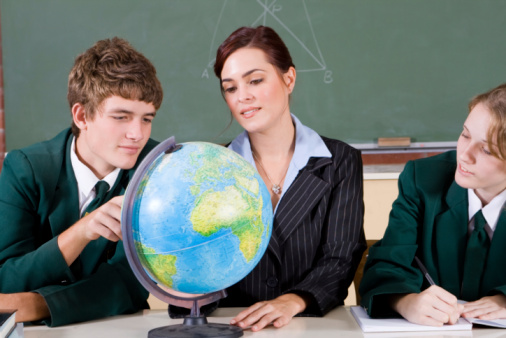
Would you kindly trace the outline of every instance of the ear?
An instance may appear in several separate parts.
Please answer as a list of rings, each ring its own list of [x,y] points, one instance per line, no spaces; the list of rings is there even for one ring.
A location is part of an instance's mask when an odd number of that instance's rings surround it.
[[[78,128],[82,130],[86,130],[87,126],[86,114],[84,106],[80,103],[75,103],[72,107],[71,111],[72,113],[73,121]]]
[[[295,85],[296,75],[296,71],[294,67],[290,67],[287,72],[286,71],[283,75],[283,79],[288,89],[290,94],[291,94]]]

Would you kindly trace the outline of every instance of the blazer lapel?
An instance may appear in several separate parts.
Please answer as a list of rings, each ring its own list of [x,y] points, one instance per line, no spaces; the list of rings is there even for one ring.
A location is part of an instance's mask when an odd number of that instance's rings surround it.
[[[77,183],[73,171],[70,158],[70,154],[71,138],[67,142],[64,164],[62,164],[59,177],[55,187],[54,194],[51,203],[51,209],[49,216],[48,216],[53,235],[56,236],[63,232],[79,219],[79,213],[78,190]]]
[[[282,261],[282,260],[280,256],[281,248],[280,250],[279,240],[277,235],[275,231],[272,231],[270,240],[269,241],[266,254],[268,252],[274,256],[277,260],[280,265]]]
[[[468,207],[467,190],[459,186],[453,181],[446,197],[446,202],[449,209],[436,216],[434,223],[435,238],[437,254],[436,253],[440,282],[444,286],[446,290],[457,296],[460,294],[460,277],[462,273],[466,241],[467,241]]]
[[[316,170],[333,162],[330,158],[311,158],[306,167],[299,174],[286,192],[281,201],[274,219],[273,233],[278,239],[278,247],[281,246],[295,229],[302,224],[302,221],[306,216],[320,200],[323,195],[330,189],[331,184],[323,180],[315,174]]]

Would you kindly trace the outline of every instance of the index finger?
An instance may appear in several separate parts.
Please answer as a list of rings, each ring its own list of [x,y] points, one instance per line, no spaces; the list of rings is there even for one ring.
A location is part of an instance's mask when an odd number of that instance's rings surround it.
[[[120,207],[121,207],[124,199],[124,197],[122,194],[121,196],[117,196],[112,198],[109,202],[111,202],[116,205]]]
[[[233,325],[241,321],[252,313],[258,309],[262,306],[262,303],[256,303],[242,311],[235,317],[230,321],[230,324]]]
[[[427,290],[431,289],[429,290],[440,299],[446,303],[452,306],[457,306],[458,300],[456,296],[444,289],[438,286],[432,286]]]

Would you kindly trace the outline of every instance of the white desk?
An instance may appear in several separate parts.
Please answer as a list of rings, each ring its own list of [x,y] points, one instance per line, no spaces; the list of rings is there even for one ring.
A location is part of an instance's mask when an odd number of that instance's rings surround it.
[[[486,328],[476,328],[470,331],[412,332],[391,333],[379,334],[364,334],[349,311],[349,307],[339,307],[322,318],[305,317],[295,318],[286,326],[280,329],[269,327],[259,332],[254,333],[248,330],[244,330],[244,337],[285,337],[294,338],[298,337],[311,338],[321,338],[330,337],[334,338],[363,337],[466,337],[506,337],[506,330]],[[48,328],[44,326],[25,326],[24,331],[25,338],[103,338],[119,337],[126,338],[146,338],[149,330],[157,327],[182,323],[182,319],[170,319],[166,310],[146,310],[133,315],[117,316],[91,322],[54,328]],[[213,316],[208,318],[209,323],[227,323],[237,313],[239,309],[227,308],[222,308],[213,313]]]

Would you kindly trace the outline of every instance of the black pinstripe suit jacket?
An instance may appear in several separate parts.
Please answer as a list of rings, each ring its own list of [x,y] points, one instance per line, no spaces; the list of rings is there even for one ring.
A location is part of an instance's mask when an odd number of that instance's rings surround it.
[[[302,315],[323,315],[335,307],[343,304],[358,264],[366,247],[363,229],[363,178],[361,155],[359,151],[343,142],[321,137],[333,156],[329,158],[310,158],[305,168],[301,170],[281,200],[274,218],[273,230],[267,251],[253,271],[238,283],[227,289],[228,297],[220,301],[219,307],[247,307],[259,301],[272,299],[286,293],[296,293],[310,296],[311,303]]]

